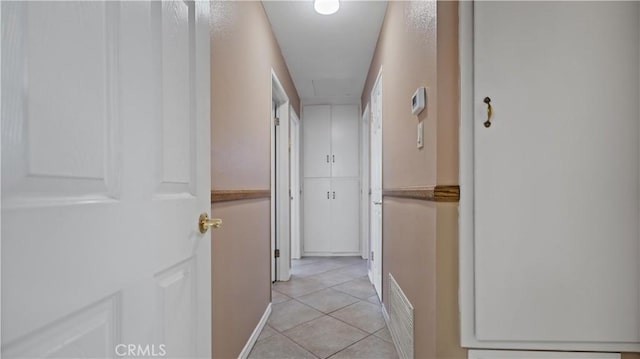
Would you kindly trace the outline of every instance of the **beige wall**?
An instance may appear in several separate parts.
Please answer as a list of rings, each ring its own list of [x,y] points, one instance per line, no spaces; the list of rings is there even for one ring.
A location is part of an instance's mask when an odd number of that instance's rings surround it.
[[[439,2],[431,1],[390,2],[362,97],[363,108],[368,103],[371,90],[381,65],[383,74],[383,187],[388,188],[458,184],[458,77],[457,2]],[[466,358],[466,351],[459,347],[457,251],[457,204],[438,203],[386,197],[383,216],[383,260],[384,302],[388,291],[388,273],[393,274],[415,308],[415,358]],[[427,86],[427,109],[417,117],[411,114],[410,97],[419,86]],[[424,121],[424,148],[416,149],[416,127],[419,120]]]
[[[212,189],[268,189],[270,185],[271,68],[273,67],[295,109],[299,114],[299,99],[260,1],[213,1],[212,6],[211,86],[212,176]],[[212,243],[213,299],[213,358],[237,358],[270,302],[270,204],[268,199],[260,199],[212,204],[212,216],[224,219],[223,229],[213,231]]]

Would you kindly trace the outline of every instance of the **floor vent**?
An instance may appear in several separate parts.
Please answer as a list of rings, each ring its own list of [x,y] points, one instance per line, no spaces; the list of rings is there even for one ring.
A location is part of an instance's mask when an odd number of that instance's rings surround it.
[[[392,275],[389,273],[389,285],[390,289],[389,302],[389,321],[390,331],[395,343],[401,359],[414,359],[414,309],[409,301]]]

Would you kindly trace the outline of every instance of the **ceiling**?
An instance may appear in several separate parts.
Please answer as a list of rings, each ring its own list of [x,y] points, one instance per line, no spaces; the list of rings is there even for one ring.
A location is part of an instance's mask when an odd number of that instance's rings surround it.
[[[337,13],[330,15],[320,15],[313,10],[313,0],[302,1],[263,1],[264,7],[301,100],[304,104],[337,103],[359,103],[361,95],[384,17],[387,5],[386,1],[340,1],[340,8]]]

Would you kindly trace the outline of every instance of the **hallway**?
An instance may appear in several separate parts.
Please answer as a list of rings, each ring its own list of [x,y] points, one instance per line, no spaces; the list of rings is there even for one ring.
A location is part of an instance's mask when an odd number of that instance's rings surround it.
[[[256,358],[398,358],[394,346],[380,309],[380,304],[374,290],[367,277],[367,261],[356,257],[306,257],[299,260],[292,260],[292,276],[289,282],[276,282],[273,286],[272,297],[273,309],[270,317],[249,357]]]

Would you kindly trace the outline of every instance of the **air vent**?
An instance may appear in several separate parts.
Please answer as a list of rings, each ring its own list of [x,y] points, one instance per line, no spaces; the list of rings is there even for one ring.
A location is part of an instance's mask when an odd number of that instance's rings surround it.
[[[389,328],[397,349],[400,358],[405,359],[414,359],[414,309],[406,296],[392,275],[389,274],[390,295],[389,302]]]

